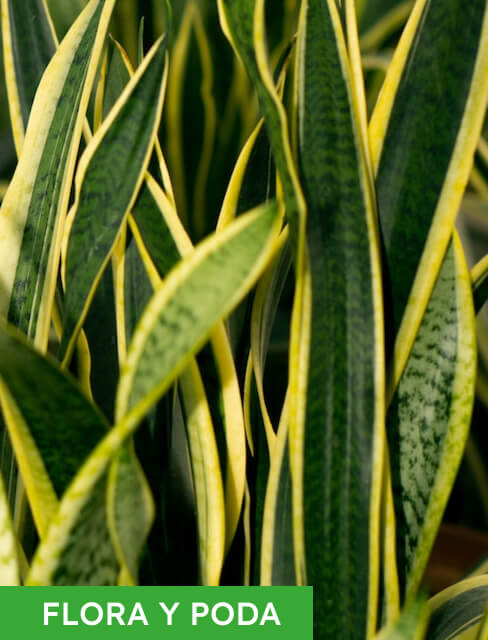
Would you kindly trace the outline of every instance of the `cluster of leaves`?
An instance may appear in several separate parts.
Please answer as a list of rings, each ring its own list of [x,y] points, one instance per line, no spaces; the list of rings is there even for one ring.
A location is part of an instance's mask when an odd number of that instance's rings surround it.
[[[412,2],[333,0],[226,0],[178,3],[121,1],[1,0],[5,85],[18,164],[2,188],[0,230],[0,399],[3,410],[0,489],[0,583],[5,585],[256,584],[313,584],[316,638],[487,638],[488,579],[483,569],[426,602],[420,584],[468,439],[475,391],[477,351],[475,317],[488,295],[488,260],[482,259],[470,272],[454,223],[470,180],[478,203],[485,192],[486,154],[482,132],[488,93],[488,9],[486,0],[419,0]]]

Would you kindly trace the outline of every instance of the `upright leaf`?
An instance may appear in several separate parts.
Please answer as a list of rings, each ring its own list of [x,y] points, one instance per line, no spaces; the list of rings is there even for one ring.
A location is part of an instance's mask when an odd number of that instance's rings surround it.
[[[45,0],[15,0],[2,0],[2,31],[6,85],[9,98],[10,115],[17,152],[20,155],[31,109],[36,91],[46,67],[54,54],[56,49],[56,40],[53,27],[46,7]]]
[[[485,0],[475,0],[467,5],[461,0],[441,0],[434,2],[418,0],[413,10],[390,67],[370,125],[380,221],[385,251],[387,282],[385,293],[389,315],[388,334],[390,341],[396,340],[391,366],[390,395],[399,380],[432,290],[451,236],[455,217],[470,173],[474,154],[483,122],[488,94],[488,12]]]
[[[69,236],[65,274],[65,314],[60,352],[61,358],[65,360],[69,357],[79,330],[86,314],[88,304],[113,248],[121,226],[137,196],[137,192],[143,180],[160,120],[164,93],[163,71],[166,59],[164,42],[160,41],[150,52],[85,152],[77,173],[77,194],[74,208],[71,214],[74,218]]]
[[[303,186],[308,208],[307,237],[311,283],[311,303],[302,310],[310,317],[311,331],[307,362],[306,415],[303,432],[291,425],[290,438],[297,576],[299,583],[313,584],[315,601],[314,632],[317,638],[370,638],[375,633],[379,574],[379,516],[384,438],[384,362],[382,290],[375,206],[371,194],[367,160],[362,142],[360,121],[355,105],[349,64],[340,16],[335,1],[309,0],[303,3],[299,35],[299,154]]]
[[[34,339],[41,349],[46,348],[51,319],[51,310],[56,282],[63,222],[70,195],[70,185],[87,105],[106,31],[115,0],[91,0],[63,41],[44,74],[34,102],[21,157],[0,210],[0,267],[2,274],[0,286],[0,313]]]
[[[456,236],[448,250],[403,374],[387,415],[387,426],[392,465],[392,476],[397,526],[397,548],[401,591],[407,601],[415,598],[463,453],[469,430],[476,377],[476,347],[474,315],[470,280],[460,242]]]

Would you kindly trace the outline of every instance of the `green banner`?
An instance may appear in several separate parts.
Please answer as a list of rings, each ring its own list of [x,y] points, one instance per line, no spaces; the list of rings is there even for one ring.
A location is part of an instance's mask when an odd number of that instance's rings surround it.
[[[0,592],[0,613],[2,621],[2,636],[12,638],[52,638],[61,639],[134,638],[150,640],[156,638],[186,639],[191,638],[269,638],[313,640],[313,596],[311,587],[53,587],[1,587]]]

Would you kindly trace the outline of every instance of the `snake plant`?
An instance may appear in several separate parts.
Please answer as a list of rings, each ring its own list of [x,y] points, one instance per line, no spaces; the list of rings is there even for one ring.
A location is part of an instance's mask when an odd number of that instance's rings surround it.
[[[483,258],[470,270],[471,248],[460,240],[454,220],[467,201],[486,201],[484,122],[488,96],[488,5],[486,0],[420,0],[405,3],[376,0],[232,0],[140,3],[130,0],[1,0],[4,95],[14,144],[1,143],[2,158],[16,150],[15,172],[0,162],[0,401],[2,406],[0,476],[0,584],[5,585],[144,585],[173,584],[314,585],[314,637],[319,639],[488,638],[488,579],[482,569],[428,600],[423,577],[469,437],[477,376],[477,315],[488,296],[488,260]]]

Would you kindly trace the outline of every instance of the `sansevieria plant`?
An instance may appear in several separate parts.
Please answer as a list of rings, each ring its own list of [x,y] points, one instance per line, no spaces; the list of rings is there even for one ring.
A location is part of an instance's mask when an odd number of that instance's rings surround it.
[[[486,564],[429,600],[423,577],[469,436],[477,376],[476,316],[488,296],[488,257],[470,269],[454,221],[467,200],[482,209],[488,195],[488,156],[483,127],[488,96],[488,5],[486,0],[420,0],[404,3],[382,0],[216,0],[176,2],[1,0],[4,84],[17,163],[10,176],[8,142],[0,146],[0,398],[2,410],[0,463],[0,584],[4,585],[152,585],[173,584],[314,585],[314,636],[318,639],[488,638]]]

